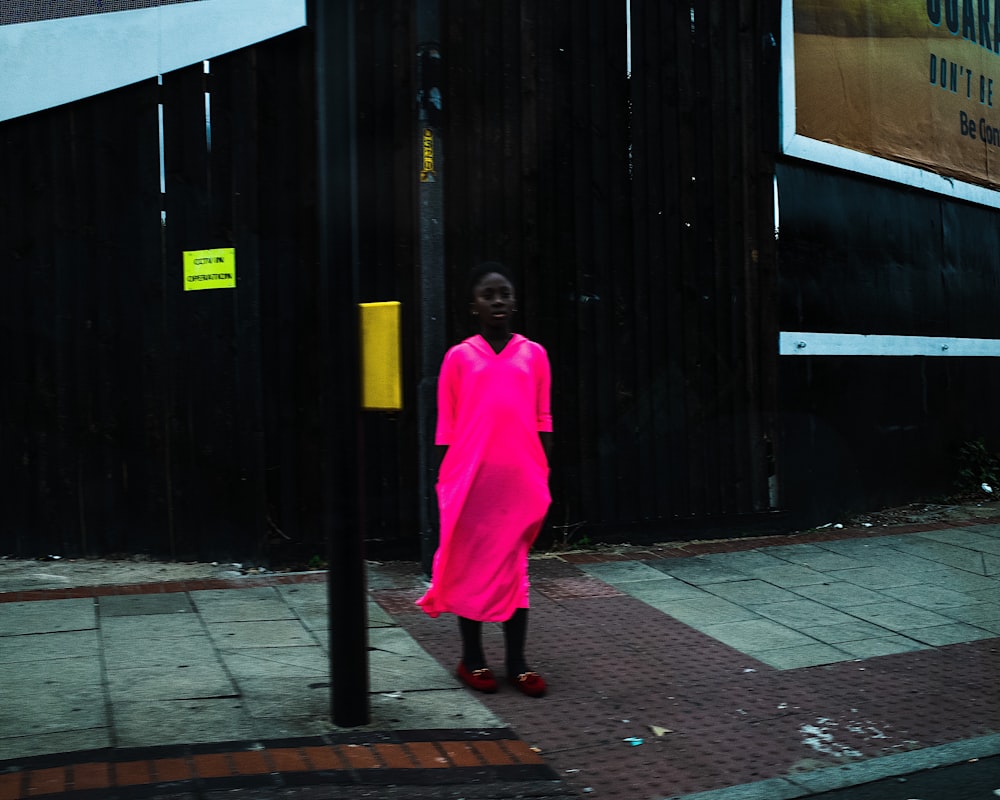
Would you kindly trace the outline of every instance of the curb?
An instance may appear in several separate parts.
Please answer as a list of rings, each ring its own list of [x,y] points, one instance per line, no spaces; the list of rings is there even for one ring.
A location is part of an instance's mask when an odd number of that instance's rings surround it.
[[[42,756],[0,763],[0,800],[18,800],[43,797],[102,798],[113,792],[115,797],[132,798],[154,797],[165,792],[208,791],[243,788],[330,785],[440,785],[470,783],[559,782],[556,774],[531,747],[508,729],[484,730],[424,730],[360,735],[338,734],[296,739],[154,747],[124,750],[107,749]]]
[[[944,767],[955,766],[968,761],[1000,755],[1000,733],[957,742],[868,760],[838,767],[832,767],[792,776],[785,776],[747,784],[685,795],[670,796],[664,800],[797,800],[824,794],[828,792],[855,787],[889,778],[898,778],[920,772]]]

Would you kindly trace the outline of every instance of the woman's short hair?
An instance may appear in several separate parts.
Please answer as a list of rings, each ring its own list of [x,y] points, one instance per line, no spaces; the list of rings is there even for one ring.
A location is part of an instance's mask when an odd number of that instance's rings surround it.
[[[500,274],[510,282],[512,286],[514,282],[511,272],[505,265],[500,262],[494,261],[487,261],[476,265],[469,271],[467,282],[467,297],[473,299],[476,287],[485,276],[492,273]]]

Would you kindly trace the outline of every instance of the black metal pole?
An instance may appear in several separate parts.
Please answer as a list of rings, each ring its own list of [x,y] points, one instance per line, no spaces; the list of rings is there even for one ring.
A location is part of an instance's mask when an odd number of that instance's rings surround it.
[[[443,63],[440,41],[440,17],[439,0],[415,0],[417,100],[416,143],[418,150],[418,201],[419,239],[418,253],[421,308],[421,330],[420,379],[418,394],[418,422],[419,426],[421,557],[424,571],[430,575],[433,555],[437,544],[437,522],[435,488],[437,465],[434,440],[437,374],[445,349],[445,277],[444,189],[443,185],[444,149],[441,135]]]
[[[355,104],[355,0],[309,0],[309,22],[315,31],[318,135],[318,186],[320,285],[321,410],[323,446],[324,514],[329,556],[328,584],[332,718],[335,725],[349,728],[370,722],[367,623],[367,585],[365,569],[362,506],[359,376],[357,217],[357,138]]]

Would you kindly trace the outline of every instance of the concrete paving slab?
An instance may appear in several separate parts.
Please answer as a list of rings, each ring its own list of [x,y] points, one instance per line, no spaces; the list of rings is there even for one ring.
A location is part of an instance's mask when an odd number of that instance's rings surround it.
[[[686,600],[672,600],[652,602],[645,601],[649,605],[699,630],[703,630],[707,626],[747,620],[761,619],[754,612],[739,605],[711,595],[706,592],[702,598]]]
[[[73,729],[27,735],[5,735],[0,732],[0,761],[29,758],[57,753],[70,753],[108,747],[112,746],[111,729],[106,724],[99,727]]]
[[[4,703],[4,711],[0,716],[0,724],[5,726],[5,730],[19,737],[104,727],[108,725],[103,693],[96,687],[90,690],[67,690],[65,694],[58,698],[14,697]]]
[[[112,712],[116,746],[120,748],[230,741],[255,738],[256,732],[240,698],[186,699],[184,700],[149,700],[118,702],[113,705]]]
[[[835,645],[840,649],[848,653],[853,659],[864,659],[880,657],[928,649],[929,645],[924,644],[901,634],[845,642]]]
[[[3,676],[4,692],[12,695],[21,694],[36,699],[39,703],[43,703],[64,693],[81,689],[99,688],[102,684],[102,666],[99,660],[81,654],[72,657],[38,660],[7,669]]]
[[[938,564],[943,564],[975,574],[982,574],[982,554],[966,548],[918,537],[914,537],[895,543],[894,548],[906,553],[920,557]]]
[[[329,627],[329,616],[327,610],[323,608],[299,607],[294,610],[294,617],[298,619],[305,628],[315,635],[320,634],[327,635]],[[392,623],[387,623],[380,621],[375,622],[369,621],[368,628],[393,627]]]
[[[885,595],[899,601],[930,610],[937,610],[968,605],[973,601],[967,594],[938,586],[917,585],[919,586],[890,587],[882,590]]]
[[[193,634],[185,638],[150,638],[139,640],[132,639],[121,636],[107,637],[103,640],[103,651],[107,669],[125,669],[138,667],[153,668],[173,668],[198,664],[217,663],[218,653],[210,637],[198,626]]]
[[[815,640],[797,631],[767,619],[759,618],[748,620],[701,626],[699,630],[731,647],[749,653],[760,653],[783,648],[816,644]]]
[[[724,583],[709,584],[704,587],[707,592],[730,601],[747,607],[793,601],[799,599],[798,595],[781,588],[760,580],[749,579]]]
[[[100,677],[93,677],[93,667],[85,663],[94,659],[64,659],[56,662],[32,662],[30,673],[16,671],[4,676],[4,700],[0,705],[0,731],[15,736],[46,734],[62,731],[107,727],[108,723],[105,696]]]
[[[0,665],[11,665],[42,660],[54,660],[68,658],[97,658],[99,649],[97,629],[88,630],[14,635],[0,639]]]
[[[113,704],[134,701],[183,700],[238,696],[238,690],[223,667],[219,663],[209,664],[197,664],[166,669],[162,667],[135,667],[123,669],[109,669],[107,673],[108,691]]]
[[[390,627],[395,627],[396,623],[389,614],[380,607],[377,603],[370,601],[367,606],[367,618],[369,628]],[[328,624],[329,616],[327,608],[325,605],[321,607],[323,621]],[[315,610],[313,606],[309,610]],[[298,606],[296,610],[301,610]]]
[[[727,566],[721,561],[716,559],[711,555],[706,555],[682,559],[666,559],[650,562],[650,566],[664,573],[696,586],[701,586],[707,584],[746,579],[746,574]]]
[[[655,570],[651,570],[652,574],[660,576],[649,580],[642,580],[628,581],[626,588],[629,595],[654,605],[668,601],[685,600],[703,598],[707,595],[703,589],[672,577],[664,575]]]
[[[902,633],[909,630],[920,628],[933,627],[949,624],[952,620],[935,612],[898,601],[887,601],[877,604],[871,604],[853,607],[851,613],[860,618],[889,630]]]
[[[186,638],[196,631],[199,635],[205,632],[199,619],[194,615],[178,614],[171,615],[126,616],[102,618],[100,622],[101,637],[103,641],[124,639],[133,643],[148,639]]]
[[[642,581],[661,579],[664,577],[662,571],[648,563],[640,561],[624,561],[580,565],[580,571],[598,578],[610,585],[615,586],[623,582]]]
[[[290,606],[295,606],[305,604],[321,604],[326,606],[328,602],[329,590],[326,580],[320,582],[298,583],[286,585],[282,585],[275,587],[278,592]]]
[[[995,632],[1000,631],[1000,603],[979,603],[966,606],[950,607],[941,611],[944,616],[954,620]]]
[[[756,567],[747,569],[747,574],[751,577],[759,579],[780,587],[786,588],[819,584],[829,581],[829,577],[824,573],[799,565],[790,564],[785,562],[780,566]]]
[[[939,647],[966,642],[974,641],[996,637],[996,633],[982,628],[961,623],[921,629],[908,632],[908,636],[913,639],[935,647]]]
[[[399,627],[370,630],[368,636],[368,641],[370,650],[387,652],[393,654],[413,657],[430,658],[425,650],[403,630]]]
[[[295,618],[287,620],[277,620],[211,623],[206,626],[209,634],[218,647],[222,649],[269,647],[312,646],[318,643],[311,633]]]
[[[798,669],[836,663],[846,660],[852,657],[842,650],[832,646],[817,643],[785,648],[760,651],[748,651],[747,654],[767,665],[780,670],[787,670]]]
[[[831,583],[801,587],[790,587],[790,591],[835,609],[850,609],[864,605],[878,604],[885,601],[885,596],[876,592],[859,587],[855,584],[836,580],[831,577]]]
[[[988,589],[990,590],[976,590],[965,592],[971,599],[973,604],[989,604],[994,603],[1000,596],[1000,590]]]
[[[426,654],[420,655],[401,655],[389,652],[374,650],[369,655],[370,690],[379,693],[390,693],[423,689],[457,689],[459,684],[449,671],[445,669],[435,660]]]
[[[220,656],[227,669],[241,687],[244,680],[270,676],[277,681],[289,678],[310,677],[318,679],[328,678],[330,671],[330,661],[325,650],[317,645],[309,646],[246,648],[220,651]]]
[[[829,577],[825,580],[832,578],[837,581],[845,581],[867,589],[880,590],[896,587],[922,585],[923,581],[919,578],[902,570],[878,566],[833,571],[828,573]]]
[[[194,611],[190,600],[187,594],[177,593],[107,596],[98,598],[98,612],[102,618],[121,616],[133,616],[163,614],[190,613]]]
[[[755,570],[787,566],[787,560],[778,557],[770,552],[770,548],[725,553],[712,554],[709,558],[711,563],[716,566],[732,570],[744,575],[750,576]]]
[[[963,547],[985,553],[1000,555],[1000,537],[985,535],[977,529],[948,529],[948,530],[924,532],[919,535],[923,538]]]
[[[330,725],[331,693],[329,679],[329,668],[325,674],[317,676],[291,676],[279,681],[260,675],[244,678],[239,681],[242,692],[245,710],[253,720],[282,719],[326,724],[328,730]]]
[[[328,628],[325,624],[318,627],[309,626],[310,633],[315,641],[322,647],[327,650],[329,650],[329,642],[330,636]]]
[[[192,599],[199,613],[205,621],[210,623],[281,620],[294,619],[295,615],[283,597],[272,586],[237,590],[199,591],[191,593]]]
[[[811,634],[815,628],[828,628],[836,626],[849,626],[858,623],[857,619],[850,615],[811,600],[797,598],[793,601],[755,606],[754,611],[767,618],[791,628]]]
[[[838,645],[842,643],[883,637],[887,635],[884,628],[859,620],[828,626],[821,625],[809,628],[809,635],[827,644]]]
[[[78,630],[86,630],[96,628],[96,608],[93,598],[75,598],[43,602],[23,602],[5,603],[0,618],[0,637],[25,634]]]
[[[997,578],[943,566],[936,566],[922,573],[920,576],[927,585],[936,585],[963,592],[978,591],[987,591],[991,590],[1000,592],[1000,583]]]
[[[852,539],[851,538],[826,541],[817,544],[818,547],[848,557],[857,562],[858,566],[870,566],[886,563],[886,557],[889,544],[883,536],[874,538]]]
[[[767,549],[769,553],[781,559],[819,571],[828,571],[861,567],[868,565],[853,558],[817,545],[799,544],[795,545],[779,546]]]

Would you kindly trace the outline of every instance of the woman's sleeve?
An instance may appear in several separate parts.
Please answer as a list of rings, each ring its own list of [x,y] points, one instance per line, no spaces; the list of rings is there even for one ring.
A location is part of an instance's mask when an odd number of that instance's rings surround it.
[[[452,350],[449,350],[444,359],[439,373],[437,385],[437,420],[435,438],[435,445],[449,445],[453,443],[453,439],[459,376],[457,361]]]
[[[553,425],[551,411],[551,372],[550,363],[545,349],[540,344],[537,348],[538,357],[536,361],[536,386],[537,431],[542,432],[553,432]]]

